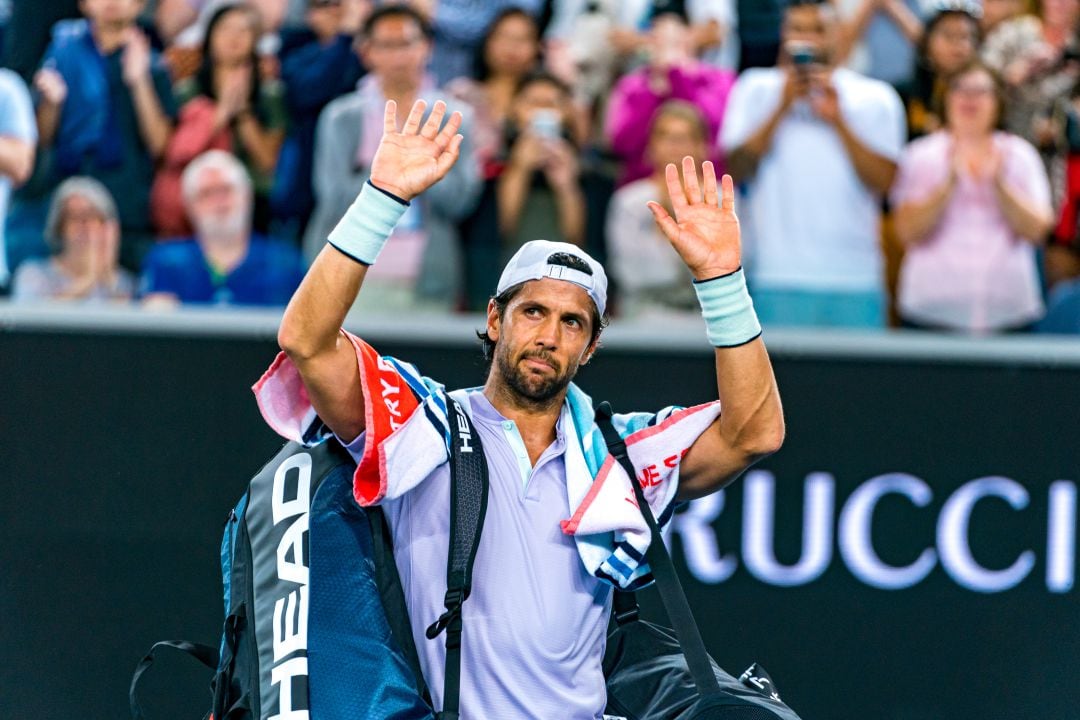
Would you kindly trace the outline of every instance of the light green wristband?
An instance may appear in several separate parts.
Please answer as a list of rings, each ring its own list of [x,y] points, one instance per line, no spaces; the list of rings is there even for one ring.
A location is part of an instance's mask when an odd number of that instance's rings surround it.
[[[734,347],[748,343],[760,336],[762,330],[754,309],[752,301],[747,288],[743,271],[741,267],[733,273],[704,281],[694,281],[693,285],[706,323],[708,340],[714,347]]]
[[[356,199],[328,237],[328,242],[341,252],[366,265],[373,265],[397,222],[409,207],[409,203],[376,187],[367,181]]]

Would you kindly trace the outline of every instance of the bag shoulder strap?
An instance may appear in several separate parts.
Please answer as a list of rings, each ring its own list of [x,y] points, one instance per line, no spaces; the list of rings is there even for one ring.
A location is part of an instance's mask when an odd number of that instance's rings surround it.
[[[462,605],[471,592],[473,565],[480,540],[487,508],[489,481],[487,465],[480,439],[467,413],[455,399],[447,395],[448,421],[450,432],[451,517],[450,522],[450,544],[447,567],[447,592],[444,600],[445,612],[426,630],[427,639],[433,639],[446,629],[446,650],[444,688],[442,710],[439,714],[440,720],[458,720],[459,708],[462,621]]]
[[[140,705],[137,699],[137,687],[142,676],[153,663],[158,650],[162,648],[172,648],[185,653],[193,657],[211,670],[217,670],[219,659],[219,649],[207,645],[186,641],[161,641],[154,644],[149,651],[138,664],[132,678],[129,690],[129,705],[133,720],[143,720],[144,716]]]
[[[681,647],[698,693],[703,695],[721,692],[698,627],[695,621],[673,563],[664,543],[657,523],[647,502],[633,466],[628,456],[625,442],[619,435],[611,421],[613,410],[606,400],[597,406],[595,418],[605,440],[609,453],[622,465],[630,479],[639,508],[650,529],[650,543],[645,555],[654,576],[657,588]],[[624,609],[628,603],[623,602]]]

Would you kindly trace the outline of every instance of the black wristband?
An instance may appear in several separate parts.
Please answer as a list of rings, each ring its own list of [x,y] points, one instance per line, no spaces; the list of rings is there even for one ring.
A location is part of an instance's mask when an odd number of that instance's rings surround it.
[[[410,207],[411,203],[388,191],[378,187],[373,184],[369,178],[366,183],[379,192],[400,204]]]

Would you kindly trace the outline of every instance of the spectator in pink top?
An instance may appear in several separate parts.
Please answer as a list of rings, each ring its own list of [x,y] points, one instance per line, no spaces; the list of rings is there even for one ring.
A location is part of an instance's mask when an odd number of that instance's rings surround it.
[[[646,66],[622,77],[612,91],[609,102],[605,133],[613,151],[625,162],[619,181],[620,185],[651,175],[651,168],[645,157],[651,121],[656,110],[666,101],[675,99],[687,101],[698,107],[704,116],[708,127],[709,155],[720,174],[723,169],[716,142],[729,93],[736,79],[734,73],[707,64],[694,57],[691,32],[684,16],[671,12],[659,15],[653,20],[648,43],[649,61]]]
[[[892,191],[896,232],[907,249],[901,268],[898,296],[898,311],[907,326],[979,332],[1018,330],[1028,327],[1042,316],[1043,306],[1035,252],[1052,225],[1049,181],[1036,149],[1021,137],[1001,131],[1003,85],[987,66],[974,62],[954,75],[947,85],[944,102],[944,129],[912,142],[903,153],[897,180]]]

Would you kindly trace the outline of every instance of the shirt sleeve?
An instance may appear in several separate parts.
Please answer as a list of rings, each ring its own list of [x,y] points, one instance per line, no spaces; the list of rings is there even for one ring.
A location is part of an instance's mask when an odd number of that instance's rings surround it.
[[[731,28],[735,18],[734,0],[690,0],[687,4],[691,22],[696,23],[708,22],[715,20],[727,28]]]
[[[30,144],[37,143],[37,132],[32,103],[28,90],[22,80],[16,74],[5,71],[0,79],[0,135],[11,137]]]
[[[12,287],[12,300],[17,303],[38,301],[48,299],[52,293],[49,281],[38,263],[32,262],[27,262],[20,265],[14,276]]]
[[[642,258],[636,256],[635,250],[640,247],[645,239],[639,236],[639,212],[637,204],[631,201],[639,199],[634,191],[637,185],[632,183],[615,192],[609,205],[605,229],[610,271],[624,293],[630,295],[642,286],[641,273],[634,271],[642,267]]]
[[[878,81],[870,81],[877,85],[872,95],[861,87],[852,88],[856,92],[862,93],[862,97],[856,100],[858,111],[849,117],[845,117],[857,138],[875,153],[893,161],[898,161],[906,138],[906,121],[904,107],[896,91],[886,84]]]
[[[744,144],[754,132],[758,130],[774,110],[779,99],[779,95],[770,92],[766,84],[767,76],[758,71],[751,70],[743,73],[736,82],[728,99],[720,132],[720,144],[724,151],[728,152]]]
[[[1045,166],[1037,150],[1027,141],[1019,136],[1009,135],[1005,139],[1007,149],[1004,156],[1004,172],[1006,184],[1015,192],[1028,199],[1049,215],[1052,211],[1051,189]]]

